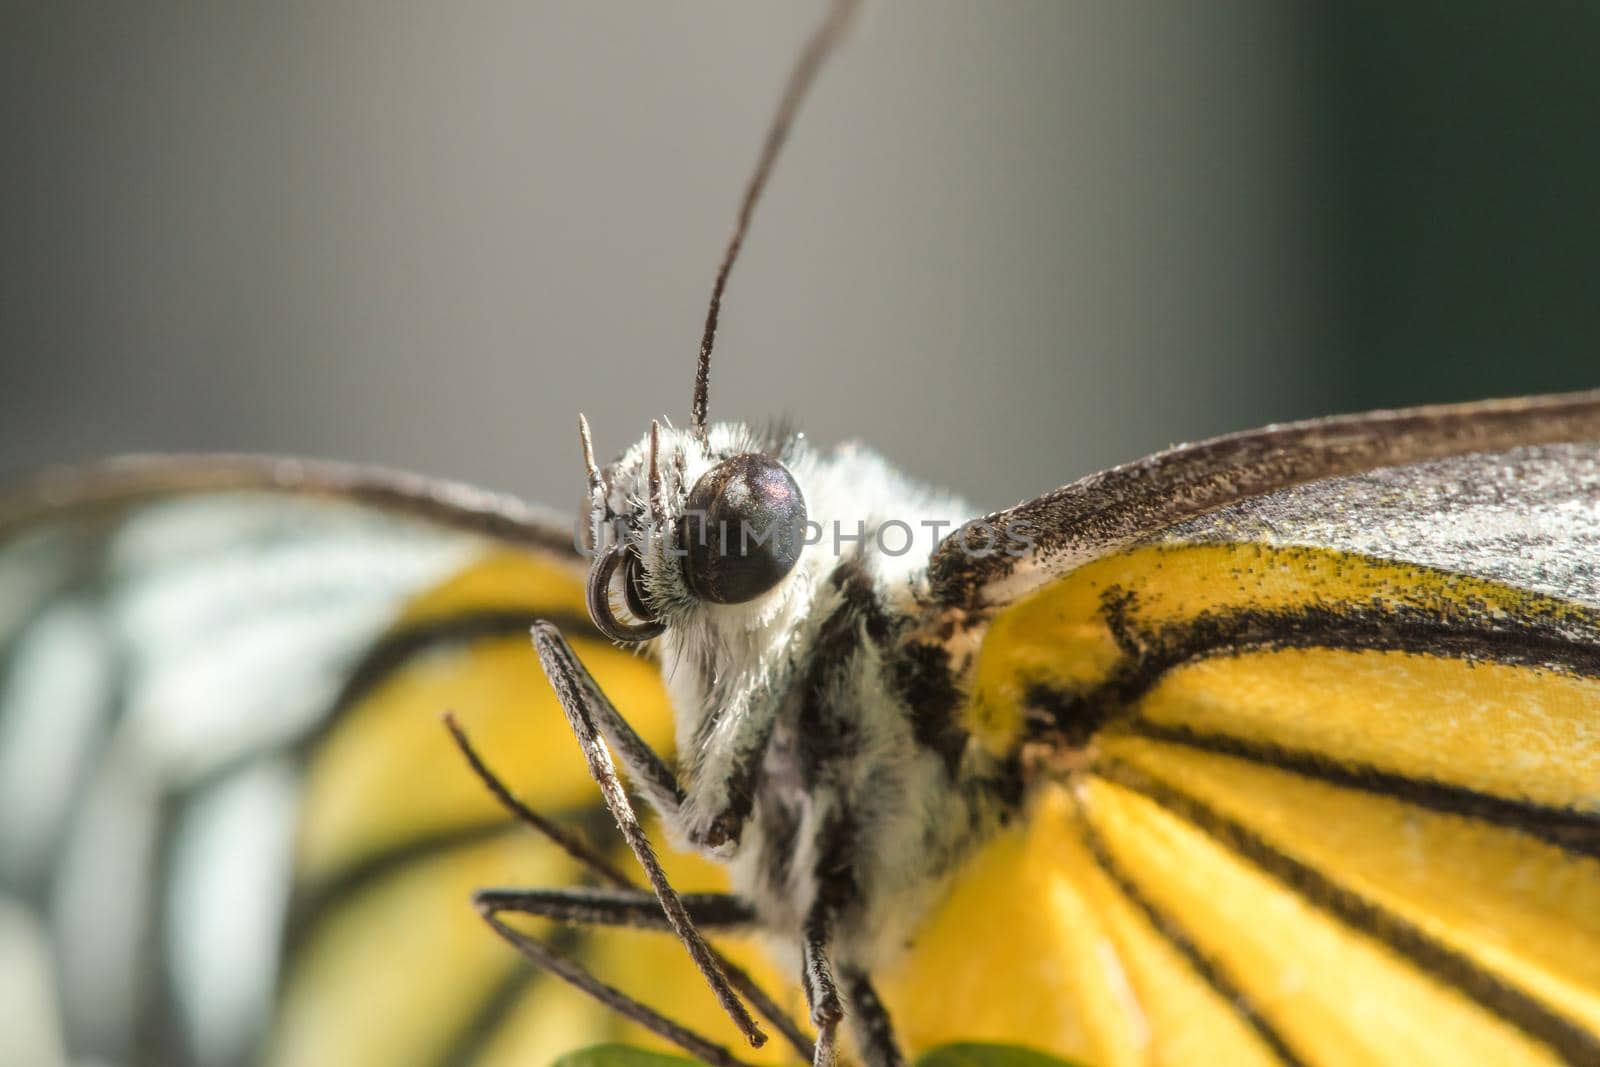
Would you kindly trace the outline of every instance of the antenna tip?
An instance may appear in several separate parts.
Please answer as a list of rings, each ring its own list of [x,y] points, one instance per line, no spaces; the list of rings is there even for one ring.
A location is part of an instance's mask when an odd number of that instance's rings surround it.
[[[582,455],[586,470],[586,474],[592,490],[604,483],[595,458],[589,425],[585,416],[579,412],[578,419],[578,425]]]

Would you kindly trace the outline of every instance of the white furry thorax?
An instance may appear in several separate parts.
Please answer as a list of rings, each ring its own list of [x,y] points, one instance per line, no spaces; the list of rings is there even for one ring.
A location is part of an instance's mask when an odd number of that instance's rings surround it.
[[[956,497],[909,481],[874,452],[852,441],[820,454],[800,434],[781,429],[763,432],[735,422],[710,425],[704,443],[690,430],[661,429],[659,465],[671,521],[682,517],[690,490],[714,465],[738,453],[762,452],[782,461],[801,487],[810,520],[820,529],[820,542],[806,547],[793,571],[771,591],[745,604],[722,605],[703,602],[691,593],[668,538],[656,537],[643,542],[643,583],[668,630],[655,642],[675,709],[680,759],[691,758],[686,746],[711,700],[735,686],[763,682],[769,665],[805,631],[808,619],[816,613],[826,580],[844,557],[857,551],[875,585],[903,611],[912,603],[938,535],[971,518],[973,511]],[[649,436],[644,437],[606,469],[611,513],[641,524],[649,521],[647,472]],[[910,524],[917,538],[908,551],[897,552],[904,540],[897,531],[888,546],[895,554],[877,550],[879,525],[891,519]]]
[[[673,525],[683,514],[692,486],[718,463],[738,453],[760,452],[782,462],[802,490],[814,543],[806,545],[793,569],[770,591],[744,604],[705,603],[691,592],[670,536],[641,540],[641,586],[666,630],[653,642],[675,712],[677,755],[685,796],[673,835],[728,864],[736,889],[750,897],[769,927],[794,929],[815,888],[805,871],[818,841],[820,813],[830,804],[846,804],[863,819],[873,857],[864,870],[862,929],[879,927],[901,938],[907,891],[926,886],[930,838],[940,820],[969,825],[944,805],[958,803],[938,760],[913,742],[906,707],[888,691],[882,649],[854,646],[828,677],[837,702],[848,705],[862,750],[839,761],[837,785],[786,787],[785,738],[791,746],[799,678],[823,624],[840,609],[843,596],[836,577],[847,562],[859,593],[862,576],[870,585],[872,601],[886,618],[908,617],[918,610],[928,557],[939,538],[973,514],[959,499],[910,482],[875,454],[853,443],[818,453],[799,435],[719,423],[702,440],[689,430],[660,430],[658,464],[667,516]],[[758,818],[750,820],[737,843],[721,850],[704,846],[710,820],[729,803],[730,768],[753,757],[765,760],[759,804],[785,804],[801,825],[783,845],[766,839]],[[648,435],[606,469],[608,519],[640,527],[650,524]],[[790,849],[795,871],[789,884],[774,886],[772,850]],[[877,950],[862,946],[850,955],[878,955]],[[852,939],[841,930],[841,949]]]

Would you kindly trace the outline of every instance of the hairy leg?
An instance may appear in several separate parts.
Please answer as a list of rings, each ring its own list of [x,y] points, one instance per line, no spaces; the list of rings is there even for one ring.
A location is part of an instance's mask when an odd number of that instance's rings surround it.
[[[891,1022],[887,1012],[865,973],[852,969],[841,969],[840,977],[850,1009],[850,1016],[857,1049],[865,1067],[904,1067],[905,1059],[895,1039]]]
[[[587,889],[528,890],[488,889],[474,894],[474,902],[491,926],[529,958],[543,967],[552,956],[550,949],[497,921],[498,913],[530,914],[580,925],[619,925],[671,932],[672,926],[658,898],[635,887],[629,878],[580,838],[521,803],[486,764],[452,716],[445,715],[445,723],[468,764],[495,798],[519,821],[558,845],[613,890]],[[813,1043],[783,1008],[746,973],[711,948],[712,957],[728,979],[785,1038],[804,1060],[813,1057]],[[752,926],[757,919],[749,903],[731,894],[690,894],[680,898],[694,924],[709,929],[733,929]],[[657,1016],[667,1029],[659,1029],[618,1006],[618,1010],[695,1055],[718,1047],[669,1019]],[[611,994],[631,1000],[583,972],[580,979],[568,975],[577,966],[563,960],[559,967],[546,968],[616,1008],[618,1003]],[[685,1034],[701,1043],[694,1048],[677,1041]]]

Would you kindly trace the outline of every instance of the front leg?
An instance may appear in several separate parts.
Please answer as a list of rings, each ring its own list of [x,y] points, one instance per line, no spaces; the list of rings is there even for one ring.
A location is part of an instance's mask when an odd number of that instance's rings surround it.
[[[532,629],[533,641],[543,667],[565,709],[568,698],[557,678],[565,679],[574,699],[586,694],[585,708],[596,728],[619,759],[630,780],[669,826],[678,827],[684,793],[671,769],[637,733],[600,688],[554,624],[540,620]]]
[[[671,802],[674,814],[680,793],[672,773],[614,709],[553,624],[538,621],[532,629],[533,640],[542,665],[584,753],[592,775],[622,835],[643,868],[668,921],[720,1003],[753,1047],[760,1047],[767,1038],[732,989],[713,952],[695,926],[676,890],[671,886],[617,776],[610,753],[601,735],[616,745],[632,775],[636,766],[644,777],[641,786],[663,793]]]
[[[727,686],[729,695],[705,710],[703,718],[697,723],[683,755],[686,785],[680,830],[691,845],[716,858],[727,859],[736,851],[746,822],[753,809],[758,777],[773,735],[780,695],[788,691],[793,681],[793,668],[785,661],[775,666],[765,680],[744,686]]]
[[[768,701],[743,696],[708,714],[691,750],[702,754],[686,767],[688,790],[610,701],[554,625],[540,622],[533,628],[533,640],[547,675],[556,685],[556,673],[569,678],[586,693],[588,714],[630,779],[668,827],[702,850],[724,856],[733,852],[752,806],[755,777],[775,720]]]
[[[534,640],[542,661],[554,657],[588,689],[594,723],[634,784],[666,824],[696,847],[716,856],[727,857],[735,849],[753,805],[755,779],[774,726],[773,702],[768,697],[774,684],[755,688],[711,711],[702,722],[691,750],[700,754],[686,765],[687,789],[608,699],[554,625],[542,624],[534,628]],[[788,676],[781,671],[779,684]]]
[[[623,901],[621,908],[594,907],[607,890],[555,890],[551,891],[481,890],[474,894],[475,904],[498,932],[505,926],[495,920],[497,912],[512,911],[543,915],[563,921],[594,921],[672,930],[658,899],[635,888],[632,880],[581,839],[524,805],[489,767],[451,715],[445,715],[445,723],[472,771],[514,818],[564,850],[601,881],[610,885],[613,898]],[[784,1010],[752,977],[713,949],[713,957],[732,985],[781,1032],[804,1061],[814,1056],[813,1043]],[[740,898],[723,894],[689,894],[682,899],[696,927],[720,929],[756,923],[754,909]],[[512,943],[537,963],[549,953],[541,948],[530,950],[518,940]],[[677,1040],[677,1034],[656,1030],[669,1040]],[[579,987],[592,993],[591,984],[585,980]]]

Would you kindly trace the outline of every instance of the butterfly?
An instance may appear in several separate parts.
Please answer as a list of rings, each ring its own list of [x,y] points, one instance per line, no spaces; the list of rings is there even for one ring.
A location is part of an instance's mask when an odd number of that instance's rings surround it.
[[[708,1062],[828,1060],[836,1050],[877,1067],[957,1041],[1027,1048],[1085,1063],[1596,1062],[1600,1055],[1600,393],[1330,418],[1181,446],[984,517],[855,447],[820,453],[793,432],[709,420],[707,368],[725,276],[797,103],[848,12],[839,8],[801,55],[715,288],[687,427],[657,426],[604,467],[581,432],[587,490],[578,524],[491,493],[358,467],[241,457],[131,459],[46,476],[6,496],[0,516],[0,826],[8,947],[29,1026],[9,1030],[19,1063],[60,1053],[149,1062],[538,1063],[603,1039],[677,1047]]]

